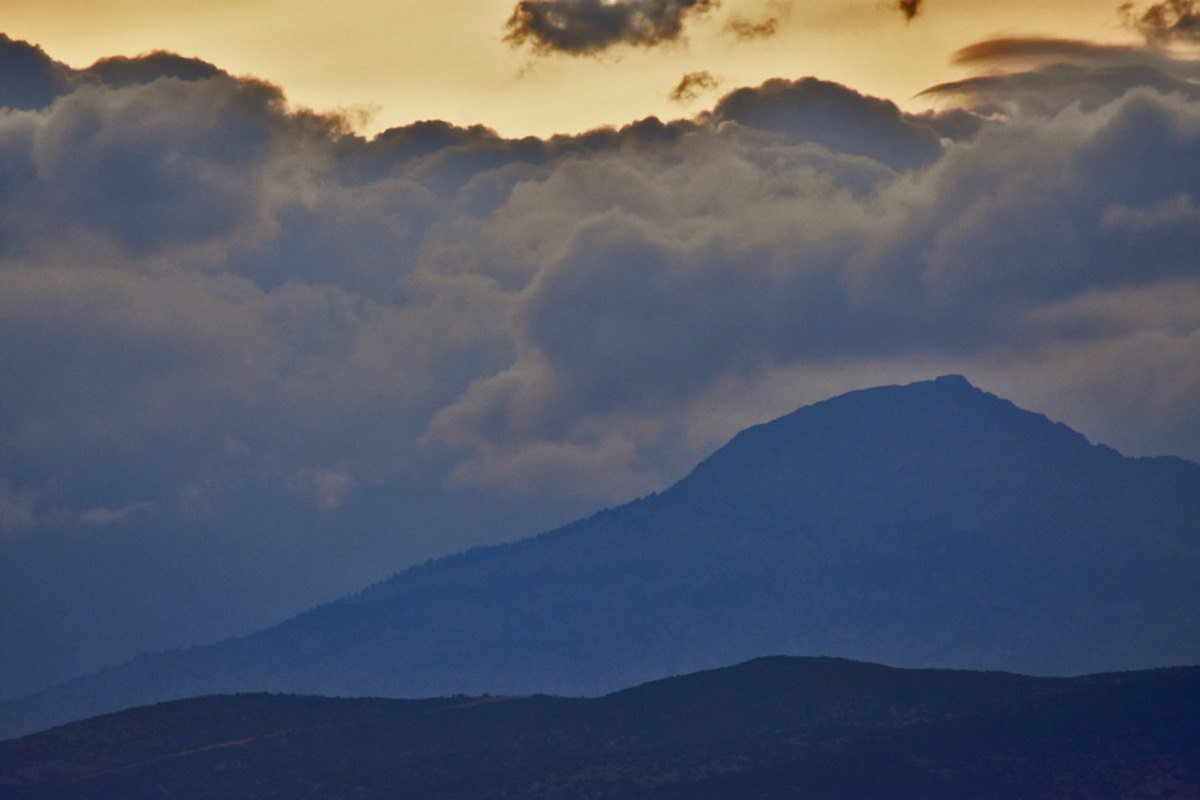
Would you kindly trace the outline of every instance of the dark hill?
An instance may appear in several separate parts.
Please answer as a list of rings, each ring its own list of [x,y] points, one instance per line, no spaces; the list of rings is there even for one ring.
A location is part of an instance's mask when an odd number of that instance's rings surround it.
[[[742,432],[673,488],[538,537],[433,561],[342,601],[320,607],[255,635],[202,648],[158,654],[0,707],[0,720],[9,736],[90,714],[182,696],[243,691],[420,697],[462,692],[596,694],[659,677],[734,663],[765,654],[834,655],[898,665],[990,669],[1057,675],[1200,663],[1200,466],[1172,458],[1130,459],[952,376],[915,384],[853,392]]]
[[[339,699],[256,694],[199,698],[125,711],[0,744],[0,793],[14,800],[97,800],[101,798],[360,798],[668,798],[793,797],[816,798],[1178,798],[1200,796],[1200,667],[1063,679],[959,671],[901,670],[838,659],[774,657],[729,668],[664,680],[591,700],[548,697],[411,700]]]

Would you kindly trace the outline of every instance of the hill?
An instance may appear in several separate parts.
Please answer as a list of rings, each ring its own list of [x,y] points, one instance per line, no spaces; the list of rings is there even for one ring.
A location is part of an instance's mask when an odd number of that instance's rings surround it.
[[[1060,679],[959,671],[903,670],[837,659],[776,657],[648,684],[597,699],[462,697],[421,700],[339,699],[255,694],[191,699],[126,711],[0,744],[0,792],[16,800],[95,800],[99,798],[349,798],[557,797],[694,798],[762,797],[855,798],[874,796],[935,798],[1196,797],[1200,789],[1200,667]]]
[[[155,655],[0,706],[0,731],[10,736],[88,715],[166,699],[214,693],[265,691],[352,696],[422,697],[460,693],[591,695],[669,675],[726,665],[766,654],[833,655],[910,667],[948,667],[1065,675],[1200,663],[1200,466],[1172,458],[1129,459],[1060,425],[949,376],[936,380],[849,393],[743,432],[670,489],[534,538],[437,560],[246,638]]]

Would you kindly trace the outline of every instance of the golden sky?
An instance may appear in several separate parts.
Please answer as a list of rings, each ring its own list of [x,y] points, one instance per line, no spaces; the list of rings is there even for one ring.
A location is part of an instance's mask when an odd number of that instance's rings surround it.
[[[950,59],[963,46],[997,35],[1036,35],[1130,42],[1134,37],[1122,28],[1116,0],[925,0],[917,17],[909,23],[889,0],[820,0],[788,3],[777,0],[726,0],[713,10],[688,18],[683,40],[649,48],[617,47],[598,56],[535,55],[504,41],[504,24],[514,9],[512,0],[348,0],[338,4],[301,0],[5,0],[4,33],[41,45],[52,57],[81,68],[102,57],[164,49],[207,60],[237,75],[249,74],[282,85],[293,104],[321,110],[348,109],[371,110],[368,132],[423,119],[440,118],[459,124],[483,123],[507,135],[576,132],[604,124],[620,124],[652,114],[665,118],[688,116],[709,106],[721,93],[773,77],[796,78],[810,75],[842,82],[864,93],[887,97],[908,108],[921,107],[914,95],[932,84],[964,76]],[[708,71],[718,82],[691,101],[670,100],[669,94],[685,73]],[[735,18],[755,23],[774,17],[777,33],[769,38],[739,39],[728,27]]]

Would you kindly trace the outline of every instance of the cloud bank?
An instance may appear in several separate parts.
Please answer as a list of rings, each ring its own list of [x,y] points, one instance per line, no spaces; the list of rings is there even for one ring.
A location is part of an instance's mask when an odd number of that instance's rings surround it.
[[[694,120],[656,121],[548,139],[505,140],[487,129],[424,121],[364,141],[334,119],[292,110],[276,88],[164,53],[71,70],[26,44],[4,40],[1,51],[0,163],[0,607],[23,609],[0,619],[7,685],[18,687],[146,649],[244,630],[433,554],[535,532],[541,526],[666,485],[739,428],[846,389],[954,371],[1132,453],[1200,453],[1200,105],[1194,64],[1163,54],[1043,40],[996,40],[961,55],[997,66],[993,74],[932,89],[955,107],[924,116],[815,78],[736,89]],[[676,22],[690,6],[644,6]],[[98,637],[128,627],[119,647]]]

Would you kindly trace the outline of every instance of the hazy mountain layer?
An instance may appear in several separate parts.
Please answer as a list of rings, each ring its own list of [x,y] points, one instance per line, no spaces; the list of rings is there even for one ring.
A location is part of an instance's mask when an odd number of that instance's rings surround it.
[[[410,569],[353,597],[326,605],[247,638],[149,657],[0,707],[8,735],[95,713],[187,695],[260,690],[342,695],[429,696],[463,692],[597,694],[655,678],[724,665],[767,654],[834,655],[898,665],[1008,670],[1039,674],[1078,674],[1200,662],[1200,466],[1172,458],[1131,459],[954,377],[850,393],[745,431],[669,490],[512,545],[480,549]]]
[[[179,798],[344,798],[562,797],[678,798],[783,797],[826,798],[1130,798],[1197,797],[1200,787],[1200,667],[1062,679],[960,671],[902,670],[843,660],[776,657],[644,685],[597,699],[464,697],[423,700],[338,699],[255,694],[191,699],[96,718],[0,745],[0,793],[15,800]]]

